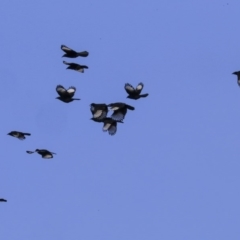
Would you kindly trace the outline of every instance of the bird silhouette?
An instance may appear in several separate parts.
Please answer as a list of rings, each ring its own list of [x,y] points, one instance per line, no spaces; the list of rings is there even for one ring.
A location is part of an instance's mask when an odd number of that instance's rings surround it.
[[[7,200],[2,198],[0,198],[0,202],[7,202]]]
[[[66,103],[73,102],[71,101],[77,100],[81,100],[77,98],[73,98],[74,95],[76,91],[76,88],[74,87],[70,87],[66,90],[62,85],[57,85],[56,90],[59,95],[60,96],[55,99],[58,99]]]
[[[127,96],[127,98],[136,100],[140,98],[144,98],[148,96],[150,94],[141,94],[142,88],[143,90],[144,85],[143,83],[139,83],[135,89],[132,85],[131,85],[128,83],[125,84],[125,88],[126,92],[130,95]]]
[[[134,110],[135,108],[127,104],[119,102],[115,102],[117,103],[112,103],[108,105],[109,109],[113,111],[113,115],[112,113],[111,118],[115,120],[116,121],[120,121],[124,119],[128,109],[130,110]]]
[[[90,105],[90,109],[92,113],[93,117],[93,118],[98,119],[100,120],[105,118],[106,117],[108,112],[108,108],[106,104],[97,104],[93,103]]]
[[[44,149],[37,149],[34,151],[25,151],[29,154],[33,154],[32,153],[36,152],[42,156],[42,158],[48,159],[53,158],[53,154],[57,154]]]
[[[69,69],[74,70],[79,72],[84,73],[84,69],[88,69],[88,66],[76,64],[77,63],[69,63],[65,61],[63,61],[64,64],[69,65],[66,69]]]
[[[61,45],[61,49],[66,53],[61,57],[75,58],[80,56],[82,57],[86,57],[90,54],[87,51],[77,52],[70,48],[65,45]]]
[[[237,75],[237,82],[240,87],[240,71],[235,71],[237,72],[233,72],[232,74]]]
[[[25,135],[28,136],[32,135],[29,133],[25,133],[17,131],[12,131],[7,134],[8,135],[9,135],[19,139],[20,140],[24,140],[26,138]]]

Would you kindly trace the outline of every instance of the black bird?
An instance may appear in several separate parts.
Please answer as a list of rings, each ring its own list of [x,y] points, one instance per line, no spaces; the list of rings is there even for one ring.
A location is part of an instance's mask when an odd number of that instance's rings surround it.
[[[238,79],[237,77],[237,82],[240,87],[240,71],[235,71],[237,72],[233,72],[232,74],[237,75]]]
[[[88,66],[76,64],[77,63],[69,63],[65,61],[63,61],[64,64],[69,65],[67,68],[68,69],[74,70],[79,72],[84,73],[84,69],[88,69]]]
[[[81,100],[77,98],[73,98],[74,95],[76,91],[76,88],[74,87],[70,87],[66,90],[62,85],[57,85],[56,90],[59,95],[60,96],[55,99],[58,99],[66,103],[73,102],[71,101],[77,100]]]
[[[117,130],[117,122],[122,123],[124,122],[120,121],[116,121],[111,118],[107,118],[101,119],[92,118],[90,119],[96,122],[103,122],[103,129],[101,130],[106,131],[108,131],[109,135],[113,135],[112,136],[116,134]]]
[[[140,98],[144,98],[148,96],[150,94],[141,94],[142,88],[143,90],[144,85],[143,83],[139,83],[135,89],[132,85],[131,85],[127,83],[125,84],[125,88],[126,92],[130,95],[127,96],[127,98],[136,100]]]
[[[0,198],[0,202],[7,202],[7,200],[2,198]]]
[[[25,151],[30,154],[31,154],[35,152],[36,152],[42,156],[42,158],[48,159],[53,158],[53,154],[57,154],[44,149],[37,149],[34,151]]]
[[[113,111],[113,115],[112,113],[111,118],[115,120],[116,121],[120,121],[124,119],[127,112],[127,109],[132,110],[136,109],[135,108],[131,106],[124,103],[118,102],[117,103],[113,103],[108,105],[108,107]]]
[[[7,134],[8,135],[18,138],[20,140],[24,140],[26,138],[25,135],[28,136],[32,135],[29,133],[25,133],[17,131],[12,131]]]
[[[75,58],[79,56],[84,57],[86,57],[90,54],[87,51],[77,52],[68,47],[64,45],[61,45],[61,49],[66,53],[61,57]]]
[[[106,118],[108,112],[108,108],[106,104],[97,104],[93,103],[89,106],[91,107],[90,109],[92,113],[94,119],[98,119],[100,120]]]

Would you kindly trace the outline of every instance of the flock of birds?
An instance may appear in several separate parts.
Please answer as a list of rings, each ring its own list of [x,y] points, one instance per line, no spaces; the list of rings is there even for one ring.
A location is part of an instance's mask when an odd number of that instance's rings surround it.
[[[102,129],[105,133],[107,130],[109,134],[112,135],[116,134],[117,130],[117,123],[122,123],[127,113],[127,110],[134,110],[136,109],[132,106],[122,102],[116,102],[111,104],[99,103],[90,103],[90,110],[92,114],[92,118],[91,118],[94,122],[103,123],[103,127]],[[65,103],[69,103],[75,100],[81,100],[78,98],[74,98],[76,88],[72,86],[66,89],[61,85],[57,85],[56,90],[59,96],[55,98]],[[126,83],[124,88],[128,95],[127,98],[135,100],[146,97],[150,94],[141,94],[144,84],[140,83],[134,88],[130,83]],[[61,57],[73,58],[82,57],[86,57],[90,54],[87,51],[77,52],[70,48],[65,45],[61,45],[61,49],[66,53]],[[71,63],[63,61],[64,64],[68,65],[67,69],[74,70],[84,74],[84,69],[88,69],[88,66],[75,63]],[[53,158],[53,154],[57,154],[45,149],[37,149],[34,151],[25,151],[29,154],[36,153],[40,154],[43,158],[48,159]],[[18,131],[12,131],[7,134],[20,140],[24,140],[26,137],[32,134]],[[0,198],[0,202],[7,202],[7,199]],[[107,117],[109,110],[114,112],[111,115]],[[239,82],[240,85],[240,79]]]

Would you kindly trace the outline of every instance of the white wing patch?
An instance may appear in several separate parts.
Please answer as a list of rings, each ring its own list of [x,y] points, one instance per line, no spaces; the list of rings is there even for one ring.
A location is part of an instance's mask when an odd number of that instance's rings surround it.
[[[128,84],[125,84],[125,89],[130,91],[133,92],[135,90],[132,85]]]
[[[120,108],[117,106],[113,107],[110,107],[111,110],[114,111],[118,110]]]
[[[54,157],[50,154],[47,154],[43,156],[43,158],[48,159],[52,158]]]
[[[62,50],[71,51],[73,50],[71,49],[66,46],[62,46]]]
[[[75,87],[71,87],[66,91],[69,93],[75,93],[76,89]]]
[[[136,90],[138,90],[138,91],[142,90],[144,85],[142,84],[144,83],[139,83],[137,87],[136,86]]]
[[[102,110],[98,110],[94,113],[93,117],[96,118],[98,118],[102,115],[103,111]]]
[[[104,131],[108,131],[108,130],[111,126],[111,124],[110,123],[106,123],[105,125],[104,123],[103,130]]]
[[[65,92],[66,90],[63,86],[59,85],[58,85],[56,90],[59,92]]]

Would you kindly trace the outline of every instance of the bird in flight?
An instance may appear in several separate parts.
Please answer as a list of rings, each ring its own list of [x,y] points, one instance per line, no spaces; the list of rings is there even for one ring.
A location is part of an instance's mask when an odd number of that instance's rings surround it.
[[[69,63],[65,61],[62,62],[67,65],[69,66],[65,69],[69,69],[74,70],[79,72],[84,73],[84,69],[88,69],[88,66],[84,65],[80,65],[75,63]]]
[[[60,96],[55,99],[58,99],[66,103],[73,102],[71,101],[77,100],[81,100],[77,98],[73,98],[74,95],[76,91],[76,88],[74,87],[70,87],[66,90],[62,85],[57,85],[56,90],[59,95]]]
[[[125,88],[126,92],[130,95],[127,96],[127,98],[136,100],[140,98],[144,98],[148,96],[150,94],[141,94],[142,88],[143,90],[144,85],[143,83],[139,83],[135,89],[132,85],[131,85],[128,83],[125,84]]]
[[[26,138],[25,135],[28,136],[32,135],[29,133],[25,133],[17,131],[12,131],[7,134],[8,135],[9,135],[19,139],[20,140],[24,140]]]
[[[115,103],[112,103],[108,105],[109,109],[113,111],[113,114],[111,116],[112,119],[116,121],[120,121],[124,119],[128,109],[130,110],[134,110],[135,108],[127,104],[119,102]]]
[[[61,49],[66,53],[61,57],[75,58],[79,56],[84,57],[86,57],[90,54],[87,51],[77,52],[70,48],[65,45],[61,45]]]
[[[2,198],[0,198],[0,202],[7,202],[7,200]]]
[[[48,159],[53,158],[53,154],[57,154],[44,149],[37,149],[34,151],[25,151],[29,154],[33,154],[32,153],[36,152],[42,156],[42,158]]]
[[[233,72],[232,74],[237,75],[237,82],[240,87],[240,71],[235,71],[237,72]]]

